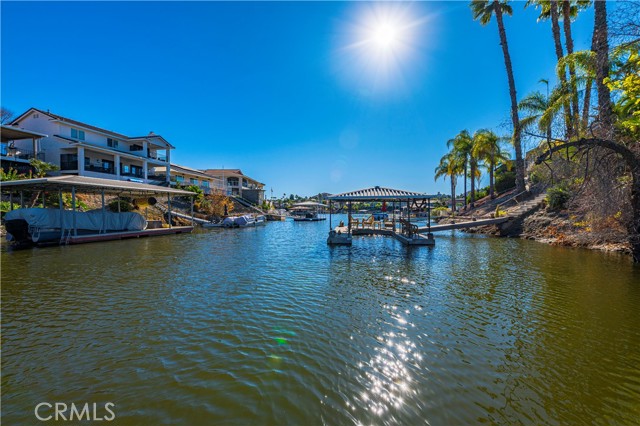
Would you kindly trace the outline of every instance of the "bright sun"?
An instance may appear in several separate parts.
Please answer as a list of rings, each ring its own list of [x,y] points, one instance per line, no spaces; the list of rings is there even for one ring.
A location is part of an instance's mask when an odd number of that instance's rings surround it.
[[[345,43],[339,51],[344,54],[341,64],[349,75],[361,87],[365,86],[379,88],[401,84],[403,79],[409,75],[424,45],[427,23],[431,17],[422,13],[422,7],[411,3],[399,2],[383,3],[374,2],[360,4],[353,9],[353,19],[347,22],[345,28]]]
[[[399,30],[395,26],[390,23],[382,23],[374,29],[372,40],[379,48],[384,49],[392,49],[399,40]]]

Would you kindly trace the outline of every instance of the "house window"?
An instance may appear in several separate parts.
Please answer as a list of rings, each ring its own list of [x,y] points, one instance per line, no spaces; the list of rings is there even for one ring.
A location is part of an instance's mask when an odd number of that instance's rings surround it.
[[[114,166],[114,162],[107,160],[102,160],[102,168],[109,173],[113,173]]]
[[[198,184],[198,180],[194,178],[190,178],[190,183],[196,185]]]
[[[90,157],[86,157],[86,155],[84,159],[85,164],[85,168],[90,166],[91,165],[90,161]]]
[[[108,146],[114,148],[118,148],[119,142],[119,141],[114,139],[108,138],[107,137],[107,142]]]
[[[81,140],[85,140],[85,132],[82,130],[71,128],[71,138]]]
[[[122,172],[125,173],[129,173],[130,169],[130,166],[128,165],[123,165],[122,168]]]
[[[130,146],[130,151],[141,151],[143,150],[143,146],[135,144],[134,144]]]
[[[207,181],[202,181],[202,186],[206,188],[209,188],[209,182]]]
[[[184,177],[182,176],[176,176],[176,182],[182,183],[184,181]]]
[[[60,157],[60,169],[63,170],[77,170],[78,168],[78,158],[77,154],[61,154]]]

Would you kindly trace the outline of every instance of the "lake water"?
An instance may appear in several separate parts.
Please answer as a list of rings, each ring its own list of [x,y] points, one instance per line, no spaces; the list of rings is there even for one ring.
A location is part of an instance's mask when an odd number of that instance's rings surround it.
[[[353,247],[327,247],[328,222],[304,223],[288,221],[267,224],[264,228],[202,231],[194,234],[19,251],[2,250],[2,423],[8,425],[39,424],[33,413],[38,402],[99,403],[113,402],[117,425],[282,424],[302,425],[399,424],[551,424],[633,425],[640,421],[640,270],[627,257],[551,246],[515,239],[498,239],[455,232],[436,234],[436,247],[406,247],[389,237],[354,237]]]

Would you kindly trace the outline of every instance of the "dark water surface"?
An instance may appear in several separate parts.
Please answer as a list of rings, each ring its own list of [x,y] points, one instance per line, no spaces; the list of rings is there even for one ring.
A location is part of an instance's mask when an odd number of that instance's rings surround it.
[[[116,425],[284,424],[303,425],[396,424],[551,424],[632,425],[640,422],[640,271],[627,257],[555,247],[514,239],[495,239],[452,232],[437,236],[437,246],[408,248],[386,237],[355,237],[353,247],[328,247],[325,242],[329,224],[282,222],[257,229],[213,230],[194,234],[20,251],[2,250],[2,425],[40,424],[33,413],[38,402],[115,403]]]

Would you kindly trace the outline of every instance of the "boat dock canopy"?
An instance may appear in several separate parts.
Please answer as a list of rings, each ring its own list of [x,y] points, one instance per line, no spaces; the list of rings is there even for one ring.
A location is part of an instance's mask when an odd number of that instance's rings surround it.
[[[334,195],[327,197],[329,200],[336,201],[371,201],[394,200],[401,200],[424,199],[433,198],[436,196],[423,193],[421,193],[375,186],[375,187],[348,192]]]
[[[128,181],[124,181],[86,177],[73,175],[60,176],[28,179],[10,181],[3,181],[1,186],[2,192],[12,192],[26,190],[60,190],[69,192],[74,188],[83,192],[104,192],[105,194],[124,195],[136,195],[165,194],[177,196],[195,196],[193,192],[155,185],[146,184]]]

